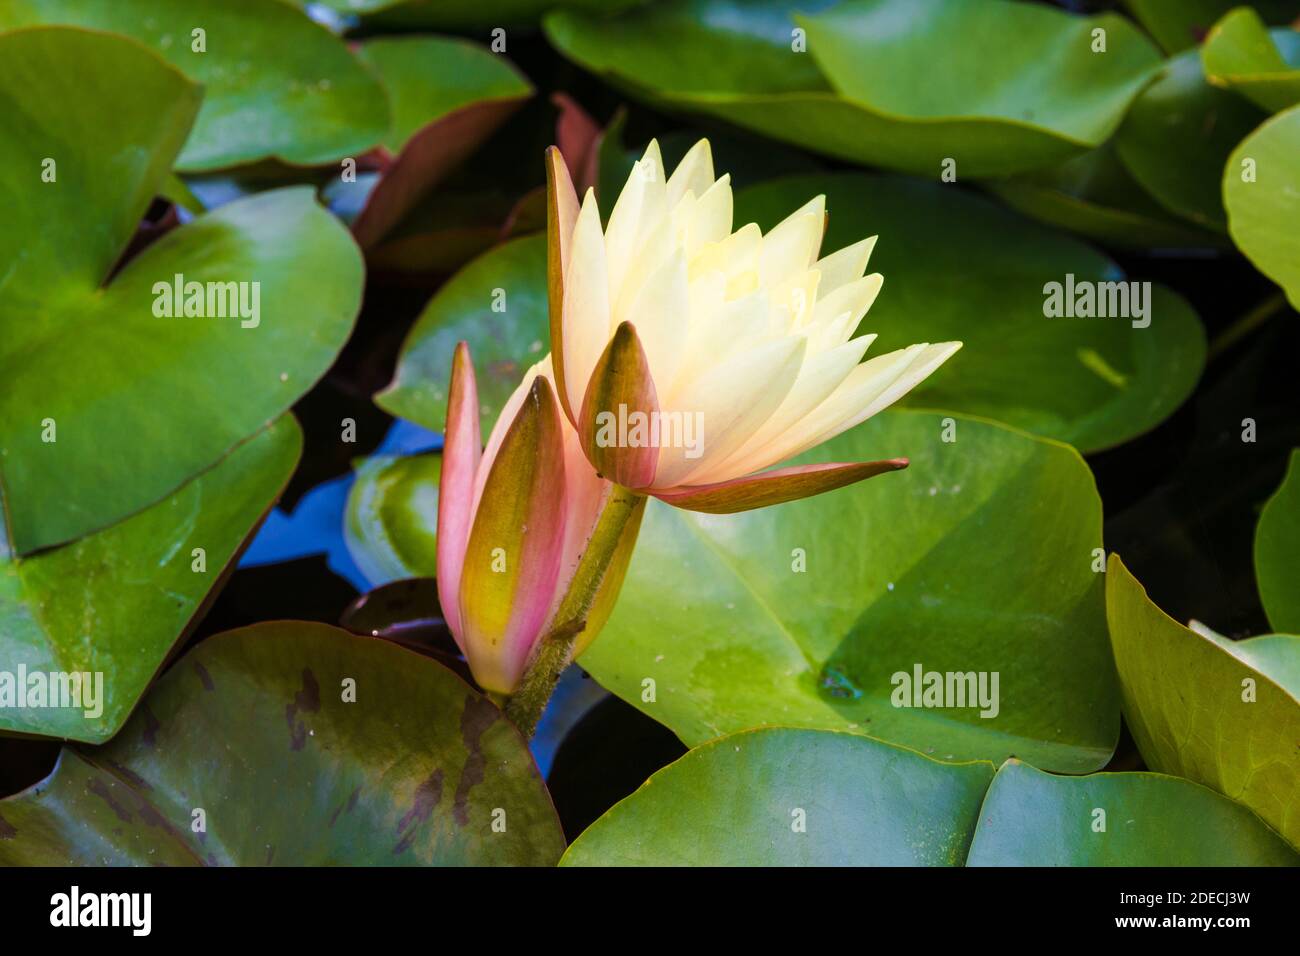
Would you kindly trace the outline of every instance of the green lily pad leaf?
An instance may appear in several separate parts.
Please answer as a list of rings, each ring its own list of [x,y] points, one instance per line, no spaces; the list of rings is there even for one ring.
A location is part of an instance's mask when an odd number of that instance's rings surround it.
[[[17,699],[6,699],[5,677],[0,674],[0,730],[102,743],[121,727],[172,648],[203,610],[207,599],[289,479],[301,453],[302,435],[292,416],[288,415],[235,449],[229,456],[161,501],[119,523],[69,544],[22,558],[10,553],[0,532],[0,659],[4,672],[89,674],[85,686],[97,698],[83,707],[22,706]]]
[[[1292,29],[1269,30],[1256,11],[1248,7],[1241,7],[1230,12],[1212,28],[1201,51],[1206,75],[1211,83],[1237,92],[1271,114],[1300,103],[1300,33]]]
[[[316,0],[318,5],[342,14],[360,16],[367,25],[390,27],[453,29],[466,29],[534,25],[546,11],[559,8],[568,8],[595,13],[614,13],[650,0]]]
[[[675,0],[634,8],[622,17],[598,19],[560,10],[543,21],[550,40],[564,55],[638,97],[668,111],[704,113],[777,139],[837,158],[938,177],[947,159],[955,160],[958,177],[1004,175],[1053,164],[1100,144],[1112,134],[1129,103],[1159,66],[1158,52],[1129,22],[1111,13],[1086,19],[1035,5],[985,0],[850,0],[829,6],[826,0],[797,5],[806,15],[792,17],[786,0],[757,0],[738,17],[730,0]],[[992,57],[970,37],[1016,35],[1019,41]],[[1106,29],[1107,53],[1092,53],[1092,29]],[[806,52],[802,51],[796,29],[806,30]]]
[[[398,580],[420,577],[434,577],[436,572],[436,528],[441,456],[436,453],[413,456],[375,456],[360,463],[356,470],[356,480],[349,493],[344,520],[344,538],[350,554],[366,578],[375,586]]]
[[[979,420],[906,410],[886,412],[802,457],[797,462],[855,461],[907,455],[909,469],[825,495],[743,514],[719,516],[683,512],[651,500],[618,605],[601,635],[579,661],[602,685],[673,730],[690,746],[741,729],[769,724],[864,733],[944,759],[1003,759],[1014,754],[1049,769],[1080,773],[1105,765],[1117,741],[1119,700],[1105,634],[1102,575],[1093,571],[1101,541],[1101,506],[1090,472],[1074,449]],[[949,707],[915,706],[931,672],[983,679],[986,704],[997,680],[998,704],[980,707],[975,685],[953,686]]]
[[[368,248],[378,242],[433,185],[464,161],[532,94],[532,87],[505,58],[464,40],[436,37],[403,37],[372,40],[360,46],[357,55],[379,74],[390,100],[392,123],[381,144],[385,166],[377,182],[340,183],[340,190],[365,191],[362,207],[351,227],[361,244]]]
[[[4,487],[9,545],[21,555],[62,543],[119,521],[168,495],[290,407],[331,364],[350,333],[361,300],[362,257],[345,229],[316,203],[310,187],[276,190],[231,203],[163,236],[112,274],[152,196],[164,190],[170,163],[196,105],[197,90],[178,73],[131,40],[69,28],[39,28],[0,35],[0,193],[7,211],[6,229],[0,232],[0,261],[9,264],[0,285],[0,314],[11,316],[0,346],[0,482]],[[49,83],[43,78],[74,75],[88,79],[76,84]]]
[[[1292,453],[1284,483],[1265,505],[1257,525],[1254,547],[1254,558],[1259,591],[1270,625],[1277,630],[1300,634],[1300,449]]]
[[[401,152],[425,126],[453,112],[475,103],[486,101],[502,101],[516,104],[532,94],[532,86],[504,57],[476,44],[455,38],[416,36],[380,38],[368,41],[358,47],[357,55],[379,75],[388,93],[391,110],[391,126],[382,140],[382,147],[394,155]]]
[[[1124,0],[1134,16],[1168,53],[1174,54],[1201,44],[1217,20],[1234,7],[1241,6],[1239,0]],[[1286,23],[1296,17],[1295,0],[1252,0],[1252,6],[1262,13],[1267,23]]]
[[[114,0],[110,3],[85,3],[80,0],[12,0],[0,14],[0,29],[45,24],[71,25],[123,34],[139,40],[204,88],[203,106],[176,164],[180,170],[197,171],[238,165],[274,157],[295,165],[318,165],[363,153],[383,136],[390,123],[384,91],[372,73],[349,52],[343,41],[287,4],[262,0]],[[128,94],[114,95],[112,108],[102,108],[94,129],[110,123]],[[107,92],[131,88],[106,71]],[[62,92],[65,97],[87,92],[91,87],[79,84],[77,89]]]
[[[1184,627],[1160,611],[1115,554],[1108,565],[1106,596],[1111,639],[1122,692],[1126,722],[1147,765],[1154,770],[1188,778],[1204,784],[1251,808],[1294,846],[1300,846],[1300,762],[1297,758],[1297,742],[1300,738],[1300,700],[1269,675],[1258,670],[1221,641]]]
[[[1068,230],[1111,247],[1142,250],[1157,248],[1209,248],[1231,246],[1224,237],[1174,218],[1167,210],[1155,202],[1133,178],[1116,154],[1113,140],[1099,148],[1069,160],[1061,165],[1012,177],[985,181],[982,186],[1014,210],[1049,226]]]
[[[772,728],[740,733],[704,744],[652,776],[640,789],[605,813],[572,844],[560,863],[567,866],[956,866],[966,858],[982,799],[995,770],[989,762],[943,763],[870,738],[822,731]]]
[[[1166,209],[1206,228],[1223,230],[1226,226],[1221,187],[1224,164],[1232,150],[1261,120],[1260,112],[1245,100],[1206,82],[1198,50],[1189,50],[1168,61],[1158,77],[1135,100],[1115,138],[1116,152],[1135,180]]]
[[[1266,675],[1300,701],[1300,636],[1289,634],[1268,634],[1236,641],[1224,638],[1225,646],[1254,669]]]
[[[1194,313],[1180,297],[1161,285],[1139,286],[1147,312],[1146,319],[1109,318],[1046,317],[1047,283],[1058,282],[1062,299],[1067,297],[1066,284],[1120,282],[1125,278],[1113,261],[1076,240],[1026,222],[987,201],[934,183],[852,173],[781,180],[738,192],[735,222],[757,221],[766,230],[818,193],[826,194],[830,221],[823,249],[838,249],[871,234],[880,236],[869,267],[885,276],[885,287],[861,326],[880,335],[872,349],[884,352],[918,341],[964,341],[960,356],[907,396],[909,404],[954,409],[993,418],[1092,451],[1119,444],[1152,428],[1174,411],[1193,390],[1204,363],[1205,335]]]
[[[1236,640],[1216,631],[1200,621],[1193,620],[1188,623],[1189,629],[1213,641],[1257,671],[1265,674],[1281,687],[1300,700],[1300,636],[1289,634],[1269,634]]]
[[[1248,809],[1203,786],[1184,779],[1152,773],[1107,773],[1076,777],[1054,776],[1012,759],[999,768],[985,797],[967,862],[971,866],[1298,866],[1300,856]]]
[[[199,215],[207,208],[202,201],[182,178],[174,174],[168,176],[160,189],[160,196],[168,201],[194,215]]]
[[[458,341],[468,341],[474,361],[485,436],[526,370],[548,352],[549,330],[546,277],[546,240],[543,234],[514,239],[475,259],[436,293],[413,326],[402,348],[393,381],[374,398],[376,404],[392,414],[440,432],[445,425],[446,399],[452,356]]]
[[[1224,171],[1223,186],[1224,202],[1229,218],[1229,231],[1235,243],[1260,271],[1282,287],[1293,307],[1300,310],[1300,231],[1295,224],[1300,221],[1300,105],[1271,117],[1240,144],[1230,157]]]
[[[394,645],[320,624],[277,622],[224,633],[202,643],[166,673],[119,736],[104,748],[66,748],[50,778],[0,804],[0,865],[551,865],[565,846],[558,819],[522,737],[494,706],[440,664]],[[194,831],[201,810],[206,832]]]
[[[1157,57],[1155,49],[1120,16],[1078,17],[1043,7],[990,0],[844,0],[820,15],[795,18],[808,29],[809,51],[839,95],[885,116],[956,128],[933,130],[942,138],[961,137],[951,149],[959,167],[973,163],[977,171],[1009,162],[1005,154],[1023,150],[1029,155],[1011,162],[1041,164],[1075,152],[1078,145],[1096,147],[1111,137],[1130,102],[1149,79]],[[1015,35],[1016,43],[1002,46],[998,56],[990,59],[970,38],[998,33]],[[1094,29],[1105,30],[1105,55],[1095,48]],[[1042,63],[1050,55],[1053,68],[1044,72]]]

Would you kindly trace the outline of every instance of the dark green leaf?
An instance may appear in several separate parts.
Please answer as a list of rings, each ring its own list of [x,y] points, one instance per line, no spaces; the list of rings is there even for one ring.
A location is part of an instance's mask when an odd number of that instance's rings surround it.
[[[366,23],[387,27],[452,29],[492,28],[535,24],[548,9],[569,8],[596,13],[615,12],[650,0],[318,0],[319,5],[343,14],[361,16]]]
[[[0,9],[0,30],[39,24],[66,24],[122,34],[140,41],[204,87],[203,103],[192,133],[176,163],[179,168],[192,171],[233,166],[273,157],[298,165],[317,165],[361,154],[381,139],[390,122],[382,86],[337,37],[285,3],[262,0],[118,0],[92,4],[79,0],[12,0]],[[122,100],[134,98],[134,92],[115,97],[113,108],[101,108],[92,129],[112,124]],[[75,89],[103,95],[114,88],[129,89],[120,75],[109,80],[107,91],[81,79]]]
[[[650,502],[618,605],[601,635],[579,660],[604,686],[672,729],[690,746],[726,733],[763,725],[797,726],[865,733],[941,758],[1002,760],[1013,754],[1050,769],[1081,773],[1106,764],[1118,734],[1118,695],[1105,634],[1102,575],[1093,571],[1101,541],[1101,508],[1090,472],[1073,449],[984,422],[911,411],[891,410],[796,461],[866,461],[907,455],[909,469],[817,497],[738,515],[701,515]],[[945,708],[898,706],[891,700],[919,665],[924,672],[985,673],[987,692],[998,673],[999,712],[987,718],[969,697]]]
[[[1136,98],[1115,138],[1117,154],[1137,182],[1166,209],[1204,227],[1221,230],[1227,226],[1221,195],[1224,164],[1232,150],[1260,122],[1261,114],[1249,103],[1206,82],[1198,51],[1190,50],[1170,60],[1155,81]]]
[[[20,554],[71,540],[121,520],[171,493],[290,407],[331,364],[350,333],[360,300],[363,268],[358,248],[305,187],[266,192],[221,208],[167,234],[111,274],[149,201],[160,191],[196,103],[197,91],[182,76],[130,40],[70,28],[41,28],[0,35],[0,193],[8,216],[0,237],[0,262],[8,263],[0,288],[0,310],[7,322],[0,349],[0,479],[4,484],[10,544]],[[186,301],[172,301],[177,277],[206,286],[199,315],[183,315]],[[42,181],[47,157],[57,165],[55,181]]]
[[[468,341],[475,366],[485,436],[505,402],[514,391],[526,369],[546,355],[549,332],[546,281],[546,242],[544,234],[514,240],[494,249],[473,261],[438,291],[425,308],[404,343],[392,383],[374,399],[385,410],[439,432],[445,425],[446,397],[453,352],[459,340]]]
[[[999,769],[985,797],[967,863],[972,866],[1151,866],[1300,866],[1300,856],[1248,809],[1203,786],[1180,778],[1151,773],[1105,773],[1078,777],[1054,776],[1012,759]]]
[[[385,37],[367,41],[358,47],[358,56],[378,74],[388,94],[393,121],[381,143],[390,153],[398,154],[419,130],[456,110],[485,101],[517,102],[533,93],[531,85],[505,58],[473,43],[452,37]]]
[[[362,207],[351,227],[363,247],[371,248],[435,185],[463,162],[533,93],[530,84],[501,56],[462,40],[437,37],[398,37],[371,40],[360,47],[358,55],[380,75],[391,106],[392,124],[383,142],[385,166],[376,183],[371,176],[335,184],[336,198]],[[365,199],[349,200],[349,192],[360,193]]]
[[[809,730],[769,729],[736,734],[701,746],[651,777],[638,791],[615,806],[588,828],[566,853],[561,864],[573,866],[952,866],[961,864],[971,840],[981,800],[994,771],[988,762],[948,764],[865,737]]]
[[[1205,71],[1211,83],[1234,90],[1271,114],[1300,103],[1300,33],[1293,29],[1268,30],[1257,12],[1248,7],[1241,7],[1228,14],[1213,27],[1201,51]]]
[[[349,493],[344,523],[344,536],[349,552],[364,575],[374,585],[415,577],[434,577],[436,573],[436,527],[441,456],[436,453],[407,457],[379,456],[364,460],[356,469],[356,480]]]
[[[1241,655],[1225,640],[1184,628],[1156,607],[1116,555],[1111,556],[1107,577],[1107,605],[1112,644],[1122,690],[1126,722],[1149,768],[1187,778],[1211,787],[1250,808],[1296,846],[1300,846],[1300,762],[1295,758],[1300,734],[1300,699],[1253,664],[1270,662],[1272,655]]]
[[[1069,230],[1108,246],[1129,249],[1231,247],[1226,238],[1179,220],[1153,200],[1133,178],[1116,155],[1113,141],[1055,167],[1003,179],[986,181],[983,186],[1016,211],[1051,226]]]
[[[1257,526],[1254,547],[1255,566],[1260,595],[1271,625],[1275,630],[1300,634],[1300,449],[1292,453],[1286,477],[1282,485],[1264,507]]]
[[[103,681],[97,716],[86,717],[86,708],[15,708],[11,702],[0,707],[0,730],[97,742],[108,739],[121,727],[172,648],[197,615],[241,547],[289,479],[301,451],[302,435],[292,416],[288,416],[240,446],[217,465],[142,512],[73,543],[21,558],[10,554],[0,533],[0,669],[14,674],[22,666],[30,673],[62,672],[100,674]],[[4,678],[0,676],[0,702],[4,701]]]
[[[1229,219],[1229,231],[1235,243],[1260,271],[1282,287],[1293,307],[1300,309],[1300,229],[1295,228],[1300,219],[1300,105],[1270,118],[1240,144],[1228,160],[1223,179],[1224,201]]]
[[[1217,20],[1231,9],[1241,5],[1241,0],[1124,0],[1136,19],[1152,34],[1166,51],[1173,54],[1200,44]],[[1296,18],[1295,0],[1252,0],[1252,6],[1261,12],[1269,23],[1284,23]]]
[[[1003,175],[1053,164],[1101,143],[1115,130],[1128,104],[1158,66],[1158,51],[1125,20],[1112,14],[1086,19],[1038,5],[987,0],[851,0],[837,4],[816,0],[793,7],[785,0],[762,0],[739,7],[731,0],[671,0],[633,9],[619,18],[602,19],[561,11],[545,18],[548,37],[566,56],[652,104],[671,111],[706,113],[771,137],[846,160],[938,176],[946,159],[955,160],[958,177]],[[1094,53],[1092,32],[1106,30],[1106,53]],[[998,56],[988,56],[989,43],[998,43]]]
[[[65,750],[48,780],[0,803],[0,863],[11,865],[550,865],[565,847],[554,809],[523,739],[494,706],[444,667],[411,651],[319,624],[280,621],[211,637],[180,661],[153,689],[134,718],[107,747]]]

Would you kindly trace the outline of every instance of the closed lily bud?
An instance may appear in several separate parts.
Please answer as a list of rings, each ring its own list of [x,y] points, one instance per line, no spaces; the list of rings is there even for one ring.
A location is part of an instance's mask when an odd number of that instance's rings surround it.
[[[962,343],[918,344],[862,361],[875,335],[853,336],[882,285],[880,274],[865,275],[874,236],[821,257],[826,212],[824,196],[815,197],[765,235],[754,223],[733,232],[730,178],[715,178],[709,144],[702,139],[667,177],[655,142],[636,164],[604,227],[592,190],[580,203],[559,150],[548,151],[549,299],[554,378],[562,411],[577,430],[582,450],[602,477],[685,509],[718,513],[736,512],[809,496],[907,465],[907,459],[766,469],[827,441],[891,405],[938,368]]]
[[[613,485],[599,477],[583,455],[575,432],[558,407],[549,357],[531,369],[504,408],[485,446],[481,445],[476,382],[467,344],[459,343],[452,366],[438,504],[437,585],[443,615],[481,688],[501,694],[512,694],[537,651],[538,642],[548,633]],[[611,611],[635,543],[640,517],[639,509],[620,537],[609,570],[572,651],[576,656],[593,640]]]

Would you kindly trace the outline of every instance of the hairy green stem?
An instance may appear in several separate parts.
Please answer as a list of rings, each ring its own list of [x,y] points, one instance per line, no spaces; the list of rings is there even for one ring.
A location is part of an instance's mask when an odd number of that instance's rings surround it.
[[[541,640],[538,648],[516,691],[506,702],[505,713],[527,739],[531,737],[562,673],[571,661],[574,644],[586,626],[587,618],[603,583],[627,524],[636,512],[641,496],[619,485],[614,485],[555,617],[553,627]]]
[[[1284,293],[1279,292],[1260,303],[1237,319],[1215,338],[1209,347],[1208,358],[1213,359],[1227,350],[1247,335],[1262,325],[1268,320],[1285,309],[1288,304]]]

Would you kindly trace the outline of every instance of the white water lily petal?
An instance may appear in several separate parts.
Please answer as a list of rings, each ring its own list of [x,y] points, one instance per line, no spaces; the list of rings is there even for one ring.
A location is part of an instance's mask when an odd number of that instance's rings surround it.
[[[587,191],[575,226],[571,262],[565,276],[563,309],[564,331],[562,338],[565,381],[570,407],[576,411],[581,405],[589,378],[612,333],[605,241],[593,190]]]
[[[826,441],[868,419],[894,403],[927,378],[963,346],[961,342],[945,342],[926,345],[921,354],[914,359],[905,372],[901,375],[883,392],[877,395],[868,405],[818,441]]]
[[[670,405],[677,402],[682,392],[736,352],[752,349],[771,340],[775,335],[775,322],[767,295],[760,291],[741,299],[728,301],[720,297],[717,309],[707,314],[692,327],[672,387],[665,390],[660,399]],[[716,283],[722,283],[722,277],[715,273]],[[701,283],[694,283],[691,288],[701,288]]]
[[[776,436],[761,448],[753,448],[747,454],[747,462],[761,462],[754,469],[758,470],[788,459],[816,443],[818,437],[871,401],[901,375],[925,346],[915,345],[874,357],[852,369],[849,375],[817,406],[793,427]]]
[[[895,402],[927,377],[960,348],[961,343],[916,344],[865,362],[832,395],[800,423],[798,432],[791,431],[790,438],[764,450],[765,467],[798,455],[857,425]],[[881,363],[877,369],[867,369],[875,362]]]
[[[611,212],[605,238],[609,280],[610,298],[617,301],[630,268],[649,239],[667,218],[669,213],[663,169],[657,142],[652,141],[643,158],[635,164],[623,189]]]
[[[763,236],[757,224],[750,223],[720,241],[706,245],[689,261],[689,278],[694,279],[698,276],[714,271],[721,272],[729,281],[739,274],[758,272],[763,243]]]
[[[818,197],[801,211],[786,219],[764,237],[760,266],[760,270],[764,284],[775,285],[810,268],[816,260],[825,226],[824,197]]]
[[[565,387],[570,404],[581,406],[593,370],[621,322],[636,329],[635,374],[653,379],[660,415],[669,420],[669,431],[649,426],[659,448],[653,484],[642,485],[649,462],[628,478],[671,501],[701,502],[699,485],[732,485],[854,426],[906,394],[951,355],[960,343],[920,344],[862,361],[875,336],[857,332],[882,288],[883,276],[865,273],[877,238],[872,236],[822,256],[821,249],[827,218],[825,196],[815,196],[765,234],[755,222],[734,229],[734,203],[729,175],[716,179],[709,142],[700,140],[666,178],[657,142],[651,142],[613,207],[607,229],[602,230],[589,193],[578,216],[564,279],[563,336]],[[704,432],[701,452],[664,439],[695,415],[703,415]],[[634,359],[620,357],[605,373],[606,377],[626,374],[617,367]],[[811,494],[832,486],[820,481],[798,487]],[[597,460],[591,434],[581,444]]]
[[[699,194],[693,210],[693,218],[685,240],[685,249],[688,259],[693,259],[701,249],[707,245],[721,241],[731,234],[734,211],[734,203],[729,173],[716,181],[704,192]]]
[[[667,201],[670,208],[674,207],[688,191],[700,197],[714,184],[715,178],[710,144],[707,139],[701,139],[695,144],[678,165],[667,182]]]
[[[788,431],[799,427],[799,423],[832,394],[855,369],[876,336],[872,334],[859,337],[832,350],[806,356],[795,383],[777,410],[739,447],[724,460],[691,478],[696,483],[707,483],[731,476],[750,474],[773,462],[759,461],[758,453],[767,445]]]
[[[825,276],[819,287],[819,295],[814,311],[810,333],[817,337],[825,334],[832,348],[848,340],[876,299],[883,285],[883,276],[876,273],[842,285],[829,293],[825,292]]]
[[[702,424],[702,440],[699,458],[687,458],[685,448],[663,447],[654,486],[668,487],[690,481],[691,475],[724,458],[775,412],[797,379],[806,349],[806,339],[801,336],[779,338],[756,347],[742,350],[715,364],[673,398],[669,411],[681,413]]]
[[[687,269],[684,255],[678,250],[630,296],[626,306],[616,312],[614,325],[629,321],[636,329],[655,383],[671,383],[675,378],[681,355],[681,344],[686,339],[689,308]]]
[[[815,270],[809,270],[800,274],[796,274],[773,290],[772,299],[774,309],[780,318],[778,326],[783,333],[791,333],[797,331],[808,331],[814,317],[820,279],[820,273]]]
[[[869,259],[877,240],[875,235],[845,247],[820,259],[816,264],[823,277],[823,288],[828,294],[844,285],[860,278],[864,275]]]

